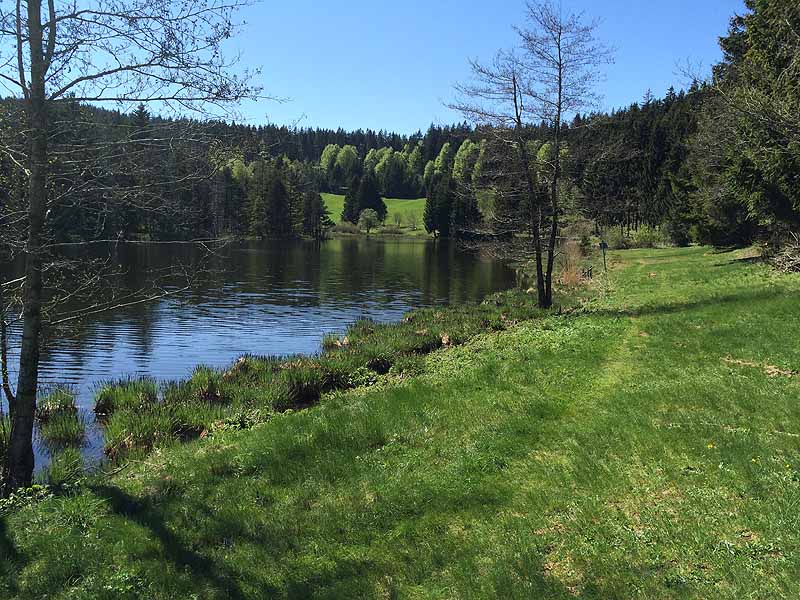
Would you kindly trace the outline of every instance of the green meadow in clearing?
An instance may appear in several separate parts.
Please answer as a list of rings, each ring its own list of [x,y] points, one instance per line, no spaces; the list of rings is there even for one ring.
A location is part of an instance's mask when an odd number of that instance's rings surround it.
[[[0,592],[2,597],[97,598],[794,598],[800,596],[800,295],[800,276],[781,276],[739,252],[718,253],[705,248],[612,252],[610,276],[594,280],[592,297],[579,308],[523,323],[426,356],[420,377],[384,378],[374,387],[333,394],[309,410],[284,414],[246,431],[225,431],[200,441],[161,451],[107,479],[89,479],[80,490],[0,515]]]
[[[395,224],[395,215],[399,215],[401,220],[401,227],[408,233],[415,233],[421,235],[425,235],[424,224],[423,218],[426,198],[414,199],[396,199],[384,198],[387,208],[387,216],[385,224],[393,227]],[[330,214],[331,219],[336,223],[341,223],[341,215],[344,204],[344,196],[335,194],[322,193],[323,200]],[[409,229],[409,219],[412,215],[416,220],[417,231],[413,232]]]

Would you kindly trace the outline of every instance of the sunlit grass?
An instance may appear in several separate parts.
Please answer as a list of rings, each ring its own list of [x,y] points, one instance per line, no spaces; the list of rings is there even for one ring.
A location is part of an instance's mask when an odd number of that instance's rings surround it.
[[[740,254],[691,249],[612,252],[610,278],[597,277],[590,297],[568,310],[537,315],[515,294],[448,311],[423,311],[394,329],[364,321],[347,332],[348,342],[309,363],[261,359],[230,369],[227,381],[241,390],[289,389],[287,370],[317,383],[316,372],[369,379],[376,385],[330,392],[313,409],[258,413],[256,406],[274,404],[244,393],[229,405],[207,405],[228,415],[202,441],[163,448],[114,477],[87,484],[81,492],[42,501],[3,517],[0,544],[9,557],[0,569],[0,589],[9,596],[118,597],[451,598],[792,598],[800,596],[796,565],[800,536],[796,509],[800,491],[800,361],[799,276],[779,276],[764,265],[737,260]],[[392,363],[386,376],[367,368],[365,362],[381,356]],[[414,350],[436,336],[441,347],[427,354]],[[194,399],[174,404],[194,412]],[[381,355],[381,344],[402,350]],[[460,342],[443,344],[443,333]]]
[[[385,223],[388,227],[394,228],[396,223],[396,215],[400,220],[400,226],[404,235],[427,235],[424,228],[424,217],[425,198],[415,199],[396,199],[384,198],[387,208],[387,217]],[[323,193],[322,197],[333,221],[337,223],[341,222],[341,215],[344,205],[344,195]],[[411,228],[412,223],[416,226],[416,231]]]

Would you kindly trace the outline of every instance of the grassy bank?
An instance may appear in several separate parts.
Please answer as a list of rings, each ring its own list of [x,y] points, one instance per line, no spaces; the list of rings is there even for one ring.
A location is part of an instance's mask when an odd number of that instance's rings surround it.
[[[397,229],[396,224],[398,217],[400,221],[399,231],[404,235],[417,236],[427,236],[424,226],[423,218],[426,199],[396,199],[384,198],[387,208],[387,216],[385,225],[393,231]],[[344,202],[344,195],[324,193],[322,197],[334,223],[340,223]],[[416,224],[416,230],[411,227],[412,223]]]
[[[390,597],[413,598],[739,598],[796,597],[800,593],[798,503],[800,499],[800,360],[799,277],[781,277],[737,254],[694,249],[612,252],[612,272],[580,309],[523,321],[471,337],[465,344],[414,355],[414,376],[378,375],[374,386],[330,393],[313,409],[280,413],[249,430],[222,429],[202,440],[157,451],[109,479],[88,480],[78,491],[8,511],[0,520],[0,589],[4,596],[69,598]]]

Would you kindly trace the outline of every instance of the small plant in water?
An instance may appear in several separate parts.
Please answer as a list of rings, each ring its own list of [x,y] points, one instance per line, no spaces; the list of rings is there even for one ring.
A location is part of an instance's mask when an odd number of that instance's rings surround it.
[[[60,452],[67,448],[79,447],[83,444],[85,436],[85,423],[77,408],[74,393],[70,388],[59,387],[52,390],[39,399],[35,417],[38,425],[39,436],[43,444],[51,454]]]
[[[40,424],[46,423],[55,417],[66,415],[76,415],[78,411],[75,401],[75,395],[73,391],[68,388],[55,388],[38,400],[37,404],[36,419]]]
[[[146,378],[122,380],[118,382],[104,384],[96,393],[94,411],[99,418],[106,418],[118,410],[141,410],[158,401],[158,386],[154,380]]]
[[[47,421],[40,423],[39,431],[39,435],[45,447],[53,454],[62,451],[67,448],[76,448],[82,446],[85,438],[85,424],[82,415],[75,413],[58,413],[51,415]]]

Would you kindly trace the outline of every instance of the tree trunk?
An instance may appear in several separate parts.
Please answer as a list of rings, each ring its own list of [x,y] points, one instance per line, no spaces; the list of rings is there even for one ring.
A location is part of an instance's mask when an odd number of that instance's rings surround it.
[[[41,1],[28,0],[28,25],[31,67],[30,96],[27,103],[30,134],[30,162],[28,224],[29,229],[25,252],[25,281],[23,295],[23,332],[20,352],[18,381],[15,408],[11,424],[11,436],[9,449],[7,490],[13,490],[31,485],[34,466],[33,441],[33,429],[38,384],[42,294],[42,235],[46,206],[46,196],[48,161],[47,110],[44,81],[46,69],[42,46]]]
[[[563,66],[561,42],[561,38],[559,34],[558,43],[558,92],[556,108],[553,149],[554,153],[554,159],[553,176],[551,184],[551,227],[548,248],[547,268],[545,280],[546,284],[546,304],[542,308],[549,308],[553,305],[552,277],[554,266],[559,224],[559,186],[561,174],[561,125],[563,102]]]

